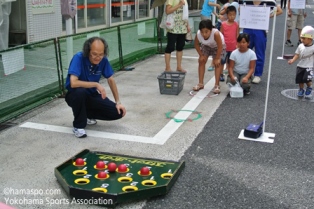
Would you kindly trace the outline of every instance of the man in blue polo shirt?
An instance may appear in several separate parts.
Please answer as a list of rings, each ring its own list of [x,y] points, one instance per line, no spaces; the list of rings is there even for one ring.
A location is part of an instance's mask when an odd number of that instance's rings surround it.
[[[72,109],[74,117],[73,126],[73,132],[77,138],[82,138],[87,136],[84,129],[87,124],[92,125],[97,123],[96,119],[103,120],[116,120],[125,116],[126,112],[125,107],[121,104],[116,84],[113,76],[114,72],[106,56],[107,56],[108,46],[105,40],[99,37],[92,37],[85,41],[82,52],[79,52],[73,56],[68,71],[68,75],[66,81],[66,88],[68,91],[66,95],[65,100]],[[102,74],[106,78],[113,95],[115,102],[111,101],[106,95],[105,89],[99,82]]]

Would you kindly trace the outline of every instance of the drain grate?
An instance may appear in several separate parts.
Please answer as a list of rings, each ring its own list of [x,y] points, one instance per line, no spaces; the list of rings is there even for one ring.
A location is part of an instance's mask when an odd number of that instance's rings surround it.
[[[13,126],[18,125],[14,123],[0,123],[0,132],[4,130]]]
[[[312,99],[306,99],[303,97],[304,98],[300,98],[297,96],[298,90],[299,89],[288,89],[284,90],[280,93],[284,96],[291,99],[296,100],[306,101],[310,102],[314,102],[313,97],[313,91],[312,94]]]

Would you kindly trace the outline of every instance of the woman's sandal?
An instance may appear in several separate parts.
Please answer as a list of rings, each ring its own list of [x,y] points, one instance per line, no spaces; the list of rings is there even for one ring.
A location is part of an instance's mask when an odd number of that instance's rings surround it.
[[[212,90],[213,93],[216,94],[220,94],[220,86],[215,86]]]
[[[181,70],[177,70],[177,72],[183,73],[187,73],[187,71],[183,69]]]
[[[204,85],[202,84],[197,84],[197,85],[193,87],[193,91],[198,91],[202,89],[204,89]]]

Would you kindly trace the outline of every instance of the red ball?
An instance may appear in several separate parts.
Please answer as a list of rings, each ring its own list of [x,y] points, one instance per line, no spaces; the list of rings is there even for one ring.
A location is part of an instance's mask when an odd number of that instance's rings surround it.
[[[75,165],[78,166],[82,166],[86,163],[85,162],[82,158],[77,158],[75,162]]]
[[[140,170],[140,175],[149,175],[150,173],[150,169],[147,167],[142,167]]]
[[[98,178],[106,178],[107,177],[107,173],[103,171],[99,171],[98,174]]]
[[[118,172],[126,172],[127,170],[127,166],[124,164],[120,164],[118,167]]]
[[[117,167],[118,166],[114,163],[112,162],[108,164],[108,171],[111,172],[115,172]]]
[[[98,161],[96,164],[96,168],[99,169],[104,169],[105,167],[105,163],[102,161]]]

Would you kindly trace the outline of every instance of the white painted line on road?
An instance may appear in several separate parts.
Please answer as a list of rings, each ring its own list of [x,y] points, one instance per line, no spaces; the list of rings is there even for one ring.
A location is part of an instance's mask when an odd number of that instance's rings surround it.
[[[96,137],[101,138],[107,138],[111,139],[129,141],[145,143],[150,143],[157,144],[156,140],[151,137],[147,137],[131,135],[121,134],[106,132],[96,131],[92,130],[88,130],[86,129],[88,136]],[[30,128],[40,130],[56,132],[62,133],[73,134],[72,129],[73,128],[59,126],[43,124],[30,122],[27,122],[23,124],[19,127]]]
[[[182,109],[183,110],[195,110],[200,103],[204,100],[214,86],[215,82],[215,77],[213,77],[205,86],[205,88],[197,93]],[[166,125],[166,126],[159,131],[154,137],[154,138],[158,143],[159,144],[164,144],[171,136],[183,123],[178,123],[173,120],[170,120]],[[191,112],[182,111],[177,113],[174,117],[175,118],[183,120],[187,119],[192,112]]]
[[[131,135],[113,133],[90,130],[86,129],[88,137],[89,136],[100,138],[111,139],[136,142],[144,143],[157,144],[161,145],[165,143],[172,135],[172,134],[176,132],[183,123],[184,122],[175,122],[174,120],[170,120],[154,137],[147,137]],[[207,96],[210,92],[214,86],[215,80],[214,76],[205,86],[203,90],[200,91],[194,96],[191,99],[181,110],[189,110],[194,111],[197,107]],[[27,122],[19,126],[25,128],[30,128],[40,130],[56,132],[62,133],[73,134],[72,129],[73,128],[60,126],[43,124],[30,122]],[[180,111],[173,117],[178,119],[185,120],[192,114],[192,112],[184,111]]]

